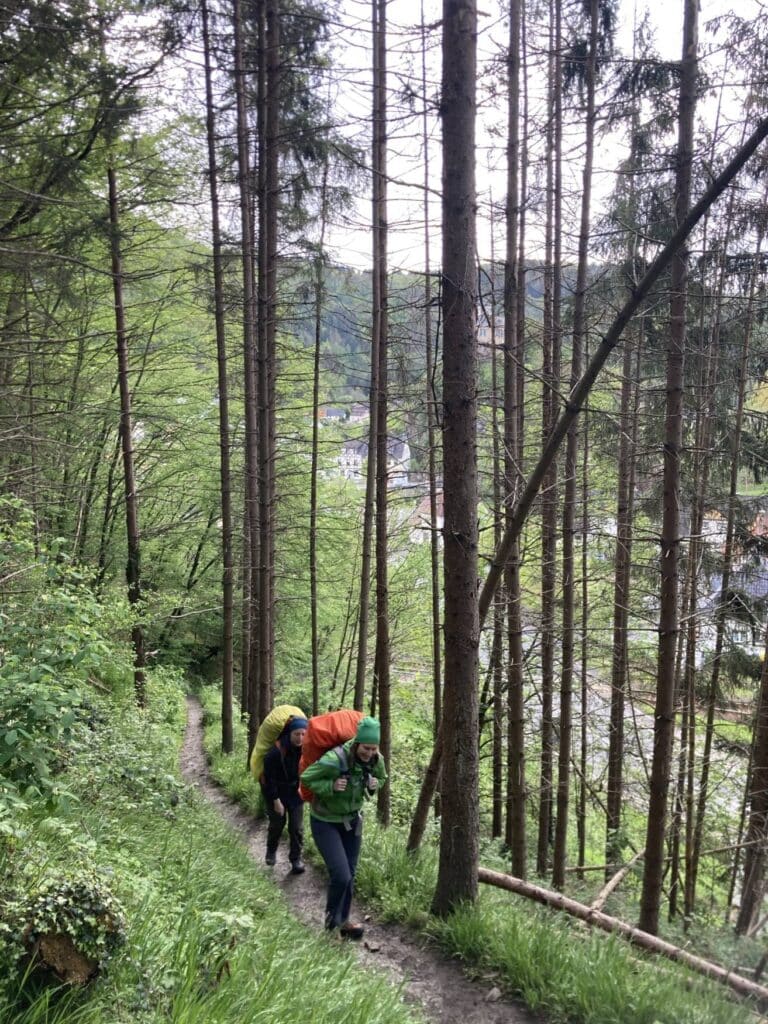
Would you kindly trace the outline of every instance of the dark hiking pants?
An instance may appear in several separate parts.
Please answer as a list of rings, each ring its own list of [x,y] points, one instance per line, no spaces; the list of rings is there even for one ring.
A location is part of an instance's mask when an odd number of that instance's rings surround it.
[[[289,859],[292,864],[301,859],[303,846],[303,803],[299,803],[294,806],[286,809],[286,813],[281,816],[267,803],[268,828],[267,837],[267,854],[275,854],[287,820],[289,840]]]
[[[325,927],[331,929],[338,927],[348,920],[353,892],[355,874],[362,841],[362,819],[355,819],[348,828],[345,823],[327,822],[310,815],[312,836],[329,872],[329,881],[326,906]]]

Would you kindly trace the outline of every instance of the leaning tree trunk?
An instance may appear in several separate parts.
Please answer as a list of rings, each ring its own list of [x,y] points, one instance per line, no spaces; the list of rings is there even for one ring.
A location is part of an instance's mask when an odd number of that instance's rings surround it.
[[[138,617],[141,600],[140,567],[140,538],[133,444],[133,429],[129,375],[128,345],[123,294],[123,274],[118,197],[115,171],[111,165],[108,169],[109,211],[111,266],[114,299],[120,406],[120,435],[123,459],[127,547],[126,577],[129,601],[135,616],[131,632],[134,654],[134,684],[137,703],[140,707],[146,707],[145,666],[146,662],[143,629]]]
[[[573,419],[577,417],[596,380],[633,317],[645,302],[656,283],[669,266],[675,254],[706,212],[745,166],[768,135],[768,118],[763,118],[745,144],[739,149],[704,193],[655,259],[614,318],[578,383],[571,393],[543,451],[532,470],[516,504],[500,544],[494,552],[479,597],[480,625],[484,621],[508,560],[552,461],[556,456]],[[429,804],[442,761],[442,734],[440,730],[420,791],[408,846],[409,850],[417,848],[422,835],[416,826],[419,821],[418,808]]]
[[[477,594],[478,553],[477,548],[476,370],[475,181],[476,0],[443,0],[442,136],[443,154],[443,291],[442,302],[444,329],[443,440],[445,519],[444,561],[445,627],[445,671],[443,725],[443,745],[451,771],[444,774],[441,792],[442,811],[438,879],[432,907],[434,913],[445,916],[463,901],[476,899],[478,856],[478,674],[479,630]]]
[[[687,277],[687,250],[681,246],[672,260],[671,275],[670,324],[666,379],[666,417],[664,437],[664,503],[661,540],[661,575],[659,641],[653,751],[645,851],[645,867],[641,900],[640,927],[651,934],[657,933],[664,868],[667,807],[674,728],[675,655],[679,627],[678,606],[679,511],[680,501],[680,458],[683,434],[684,345],[685,341]],[[698,0],[686,0],[679,105],[679,127],[675,195],[675,220],[679,227],[689,214],[697,66],[697,30]]]
[[[212,228],[215,330],[217,350],[221,508],[222,568],[222,645],[223,651],[222,684],[222,751],[230,754],[234,749],[233,726],[233,594],[234,580],[231,487],[228,382],[221,236],[219,216],[218,175],[215,145],[215,128],[207,0],[203,0],[201,8],[204,52],[206,99],[206,131],[208,151],[208,166]]]

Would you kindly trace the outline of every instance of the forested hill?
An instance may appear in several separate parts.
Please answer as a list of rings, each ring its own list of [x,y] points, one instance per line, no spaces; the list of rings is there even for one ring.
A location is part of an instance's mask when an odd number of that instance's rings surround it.
[[[324,270],[322,315],[320,325],[320,357],[328,403],[336,405],[368,400],[370,388],[370,360],[372,289],[372,273],[333,265]],[[413,382],[422,379],[424,364],[424,337],[414,327],[424,321],[425,284],[424,273],[392,272],[388,281],[389,338],[394,372],[393,394],[396,398]],[[297,337],[307,348],[315,345],[315,288],[305,265],[289,262],[281,270],[286,307],[281,322],[284,330]],[[495,265],[478,268],[479,291],[478,320],[481,342],[481,358],[489,364],[492,335],[499,350],[503,343],[504,319],[501,298],[503,291],[503,267]],[[543,266],[532,261],[525,270],[526,314],[533,322],[541,321],[543,313]],[[566,267],[562,273],[562,286],[565,291],[572,289],[574,281],[573,267]],[[439,303],[439,275],[434,273],[432,282],[435,316]]]

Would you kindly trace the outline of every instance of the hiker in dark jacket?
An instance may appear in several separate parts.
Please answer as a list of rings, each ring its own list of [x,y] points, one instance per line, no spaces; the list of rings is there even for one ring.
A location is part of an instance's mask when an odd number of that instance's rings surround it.
[[[275,864],[279,841],[287,820],[289,840],[289,857],[292,874],[301,874],[306,870],[302,860],[303,840],[303,803],[298,790],[300,756],[308,724],[305,718],[293,717],[288,721],[276,743],[266,755],[264,761],[262,789],[264,795],[268,819],[267,845],[265,861],[270,867]]]
[[[347,742],[340,750],[332,749],[304,770],[300,780],[315,794],[310,809],[310,821],[313,839],[328,869],[329,876],[324,927],[330,931],[338,930],[342,938],[360,939],[364,932],[363,926],[349,919],[356,869],[362,842],[362,806],[387,779],[386,768],[379,752],[380,726],[376,719],[367,716],[359,722],[355,738]]]

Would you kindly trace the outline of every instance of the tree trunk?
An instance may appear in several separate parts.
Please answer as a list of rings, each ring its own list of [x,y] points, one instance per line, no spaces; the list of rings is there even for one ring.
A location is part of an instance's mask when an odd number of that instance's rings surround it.
[[[544,307],[544,350],[542,368],[542,448],[545,448],[555,421],[560,386],[561,340],[561,250],[562,174],[561,160],[562,130],[561,0],[550,0],[550,45],[549,86],[550,108],[554,112],[547,129],[547,262]],[[547,467],[542,494],[541,587],[541,742],[537,855],[537,872],[542,875],[547,872],[552,830],[554,740],[553,713],[557,536],[557,461],[553,458]]]
[[[424,0],[421,0],[421,28],[422,34],[421,57],[421,74],[423,101],[422,130],[424,198],[424,247],[425,267],[424,308],[426,384],[425,405],[427,421],[428,451],[428,477],[430,512],[430,540],[432,643],[433,731],[435,737],[439,728],[442,712],[441,633],[440,622],[440,605],[441,601],[439,564],[440,558],[436,453],[436,398],[435,389],[437,350],[433,354],[431,261],[430,256],[430,194],[429,123],[427,94],[426,38],[429,30],[425,23],[424,12]]]
[[[753,332],[758,270],[764,234],[760,228],[757,238],[755,262],[750,276],[749,293],[738,374],[736,410],[730,437],[730,474],[728,508],[720,593],[715,614],[716,628],[715,646],[707,697],[707,713],[693,844],[691,863],[690,898],[694,903],[698,869],[709,788],[709,776],[720,671],[722,660],[731,572],[733,563],[736,516],[738,505],[738,479],[747,382],[747,367]]]
[[[520,84],[521,0],[513,0],[510,11],[510,33],[507,59],[509,97],[508,112],[507,184],[506,225],[507,243],[505,263],[504,320],[504,402],[505,478],[506,489],[505,508],[508,516],[521,484],[523,443],[522,430],[524,342],[523,334],[524,318],[520,318],[520,308],[524,306],[524,277],[521,272],[520,225],[522,214],[520,179]],[[510,553],[504,574],[508,622],[507,719],[507,782],[505,839],[510,850],[512,869],[520,877],[525,877],[527,870],[523,660],[520,579],[520,552],[517,543]]]
[[[318,596],[317,561],[317,489],[319,452],[318,448],[321,338],[322,314],[325,299],[324,260],[325,237],[328,217],[328,156],[323,167],[321,190],[320,234],[315,265],[314,297],[315,309],[312,402],[312,440],[310,486],[309,570],[310,574],[310,609],[311,625],[310,648],[312,671],[312,715],[318,715],[320,706],[318,650],[318,618],[317,614]]]
[[[232,12],[234,35],[234,69],[237,123],[237,150],[243,295],[243,335],[245,394],[245,529],[249,558],[247,571],[243,573],[245,620],[248,626],[248,635],[243,638],[248,667],[246,708],[248,715],[248,734],[247,755],[249,759],[261,717],[259,703],[259,619],[258,592],[260,561],[258,429],[256,375],[256,299],[254,263],[253,227],[250,190],[249,128],[246,103],[241,0],[233,0]]]
[[[680,455],[683,437],[684,346],[685,342],[687,278],[687,250],[682,246],[671,261],[670,323],[666,379],[666,418],[664,436],[664,502],[661,540],[659,641],[653,753],[645,851],[645,863],[639,927],[652,934],[657,933],[662,885],[671,753],[674,730],[675,654],[679,626],[678,607],[679,512],[680,504]],[[679,105],[679,129],[675,194],[675,220],[679,227],[689,214],[693,144],[694,115],[697,73],[697,0],[686,0]]]
[[[764,1007],[768,1001],[768,990],[730,970],[695,956],[682,949],[591,907],[522,880],[480,867],[479,878],[481,882],[519,894],[546,906],[563,911],[607,932],[619,935],[641,948],[664,956],[712,979],[727,985],[742,996],[755,999]]]
[[[750,137],[706,190],[650,266],[612,322],[576,387],[572,390],[545,447],[531,473],[517,503],[500,545],[491,559],[488,572],[480,593],[480,618],[483,622],[502,574],[504,565],[525,521],[550,465],[567,433],[570,423],[580,412],[585,399],[632,318],[641,306],[660,277],[670,264],[674,255],[700,220],[747,163],[768,135],[768,118],[761,119]]]
[[[374,71],[373,134],[373,331],[377,338],[375,346],[378,356],[378,390],[377,419],[375,547],[376,567],[376,643],[374,665],[374,683],[378,698],[381,733],[380,748],[386,764],[390,762],[391,745],[390,696],[390,652],[388,610],[388,544],[387,540],[388,456],[390,442],[388,435],[388,335],[387,234],[387,153],[386,0],[372,0]],[[381,789],[377,798],[377,814],[381,823],[388,824],[390,812],[390,786]]]
[[[754,749],[749,789],[749,817],[746,836],[746,846],[740,906],[735,927],[736,935],[746,935],[759,915],[766,887],[765,878],[766,853],[768,848],[768,630],[765,639],[766,656],[763,660],[760,689],[757,706],[754,740]]]
[[[206,125],[213,253],[214,309],[216,341],[219,424],[219,454],[220,458],[222,573],[222,646],[223,654],[222,677],[222,751],[228,754],[234,751],[233,724],[233,696],[234,674],[233,658],[234,590],[233,533],[231,491],[229,405],[221,235],[219,215],[218,176],[215,143],[215,119],[213,98],[208,11],[207,0],[202,0],[201,8],[205,70],[206,104]]]
[[[475,177],[476,6],[474,0],[443,0],[442,142],[443,148],[443,321],[444,325],[443,440],[445,519],[444,565],[445,623],[445,666],[443,736],[445,754],[451,769],[442,780],[442,812],[438,879],[432,907],[434,913],[444,916],[463,901],[476,899],[478,846],[478,706],[477,701],[479,634],[477,594],[477,560],[476,376]]]
[[[141,707],[146,707],[145,666],[145,653],[143,629],[138,617],[141,600],[140,567],[140,537],[138,511],[138,499],[134,466],[133,433],[129,371],[128,345],[123,294],[123,275],[118,197],[115,171],[110,165],[108,172],[111,265],[114,300],[120,405],[120,436],[123,460],[127,546],[126,576],[129,602],[136,616],[131,632],[134,654],[134,682],[137,704]]]
[[[562,605],[563,610],[562,659],[560,697],[560,731],[558,757],[557,810],[553,859],[553,886],[559,890],[564,887],[570,794],[570,776],[576,592],[574,546],[577,485],[578,433],[576,420],[569,429],[566,441],[566,449],[562,531],[563,563]],[[582,182],[581,216],[579,236],[576,289],[574,297],[571,372],[570,388],[576,387],[582,371],[582,356],[586,338],[586,294],[588,283],[588,255],[591,193],[595,124],[596,57],[598,25],[598,0],[591,0],[589,46],[586,62],[586,94],[585,155]]]
[[[279,0],[260,0],[257,6],[259,15],[258,130],[259,165],[258,170],[258,267],[257,334],[258,369],[257,380],[258,410],[259,534],[260,558],[258,580],[259,608],[259,713],[262,718],[274,704],[274,522],[275,472],[275,369],[277,230],[277,210],[279,193],[278,161],[280,41]]]

